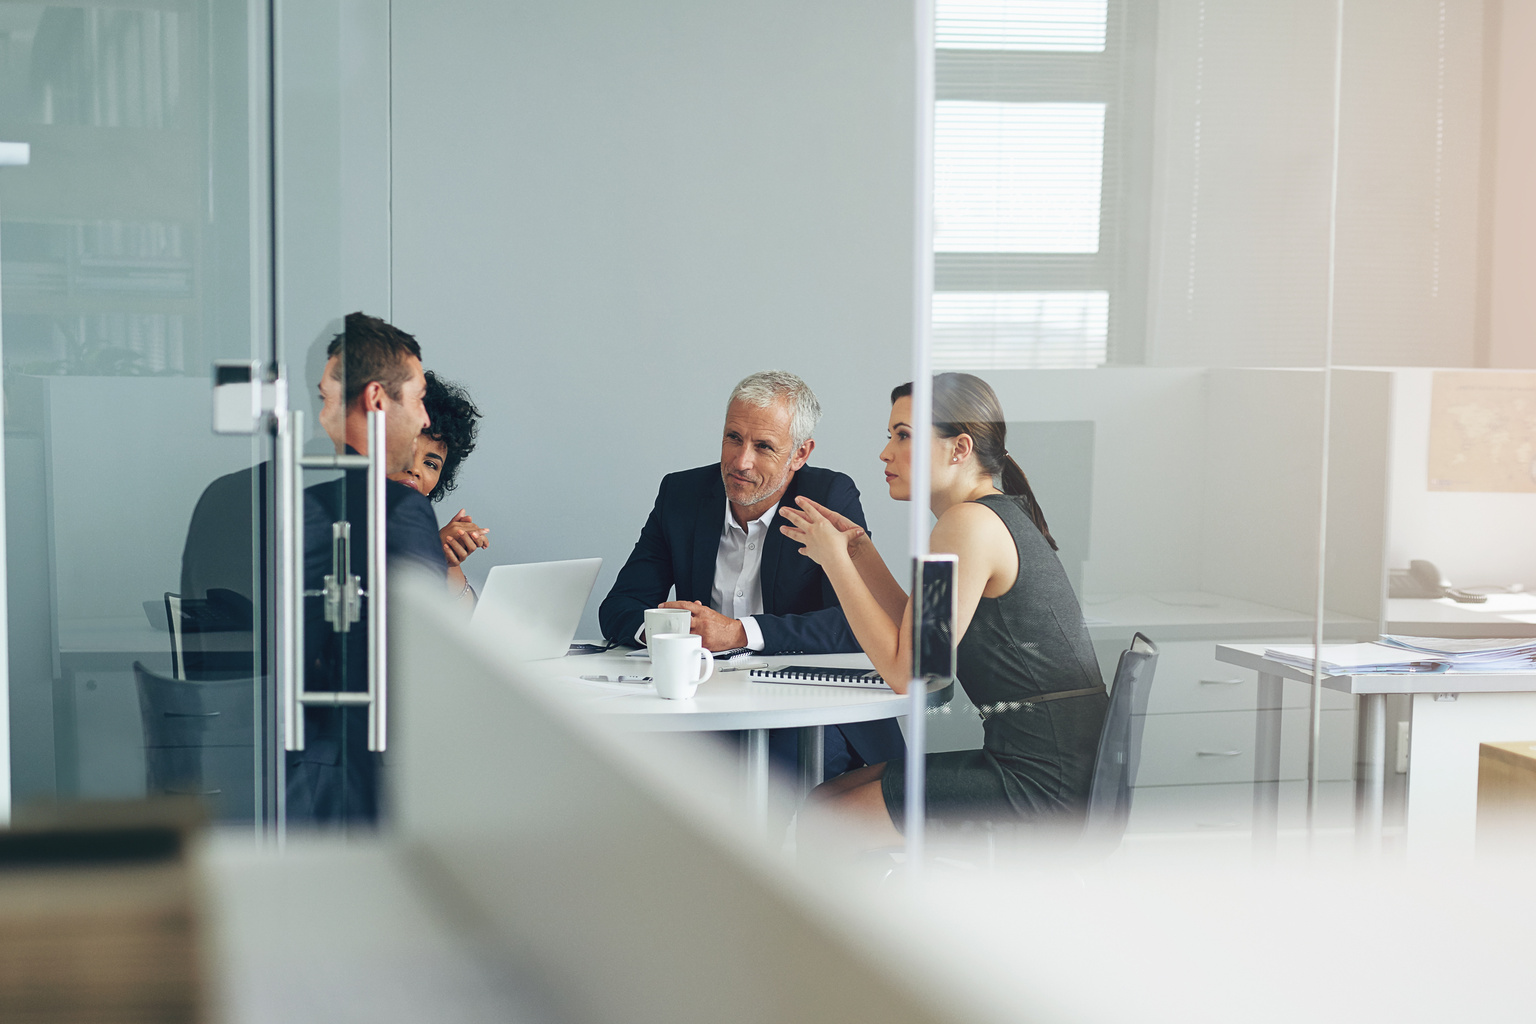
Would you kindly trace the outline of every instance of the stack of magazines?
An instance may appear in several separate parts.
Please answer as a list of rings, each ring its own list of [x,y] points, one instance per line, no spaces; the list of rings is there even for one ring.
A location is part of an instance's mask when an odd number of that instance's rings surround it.
[[[1536,672],[1536,638],[1454,639],[1387,635],[1372,643],[1279,646],[1266,648],[1265,656],[1278,662],[1310,670],[1318,659],[1324,673],[1330,675],[1379,673],[1466,671],[1519,671]]]

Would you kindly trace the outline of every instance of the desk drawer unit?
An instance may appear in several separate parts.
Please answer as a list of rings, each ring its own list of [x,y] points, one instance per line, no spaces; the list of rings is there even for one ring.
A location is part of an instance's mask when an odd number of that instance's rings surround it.
[[[1141,762],[1137,779],[1137,787],[1253,782],[1256,711],[1224,711],[1145,716]],[[1322,780],[1350,780],[1353,776],[1355,733],[1353,710],[1328,710],[1323,712]],[[1305,779],[1308,741],[1308,714],[1305,707],[1282,711],[1281,780]]]
[[[1132,833],[1199,833],[1249,830],[1252,826],[1253,788],[1251,784],[1213,784],[1192,786],[1139,787],[1135,792],[1127,832]],[[1351,782],[1329,781],[1321,784],[1317,826],[1324,828],[1348,829],[1353,824],[1354,788]],[[1280,783],[1279,828],[1300,829],[1306,825],[1306,782],[1289,781]]]

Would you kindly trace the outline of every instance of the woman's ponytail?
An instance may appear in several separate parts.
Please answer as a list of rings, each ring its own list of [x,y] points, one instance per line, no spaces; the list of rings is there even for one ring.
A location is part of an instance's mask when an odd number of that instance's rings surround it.
[[[1008,452],[1003,451],[1000,462],[1000,477],[1001,489],[1005,494],[1022,497],[1025,503],[1025,511],[1053,550],[1060,550],[1049,529],[1042,510],[1034,495],[1026,475]]]

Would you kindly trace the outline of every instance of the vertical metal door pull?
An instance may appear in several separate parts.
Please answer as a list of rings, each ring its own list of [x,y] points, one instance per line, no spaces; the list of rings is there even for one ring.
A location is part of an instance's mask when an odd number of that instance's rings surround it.
[[[387,440],[385,412],[369,412],[367,427],[369,446],[367,477],[368,498],[367,511],[369,526],[367,567],[369,640],[368,653],[368,750],[378,752],[385,751],[387,740],[386,719],[387,701],[386,590],[386,475],[384,464]]]
[[[368,713],[368,749],[377,753],[386,749],[387,673],[385,574],[386,569],[385,414],[380,411],[368,413],[369,456],[302,456],[303,413],[292,410],[278,421],[278,473],[279,617],[283,628],[279,637],[279,662],[283,697],[285,750],[300,751],[305,747],[303,712],[304,706],[366,706]],[[304,507],[301,474],[304,469],[358,469],[367,467],[367,517],[369,525],[366,590],[357,576],[350,573],[350,521],[332,523],[332,573],[326,576],[321,591],[304,591],[302,530]],[[346,633],[361,617],[362,598],[368,601],[368,671],[366,691],[306,691],[303,680],[303,597],[316,595],[324,600],[325,617],[335,631]]]

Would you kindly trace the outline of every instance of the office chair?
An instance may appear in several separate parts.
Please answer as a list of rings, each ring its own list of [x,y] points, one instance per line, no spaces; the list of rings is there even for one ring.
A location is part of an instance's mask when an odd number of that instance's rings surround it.
[[[163,597],[171,646],[171,677],[180,681],[186,679],[181,595],[169,592],[165,592]]]
[[[989,860],[994,867],[1000,841],[1012,855],[1029,860],[1066,860],[1074,863],[1105,858],[1118,848],[1129,818],[1140,757],[1146,709],[1159,652],[1153,641],[1139,632],[1134,635],[1130,647],[1121,654],[1110,689],[1108,705],[1102,725],[1082,827],[1073,840],[1067,833],[1042,833],[1038,826],[990,822],[981,824],[986,837]]]
[[[222,822],[248,822],[254,820],[255,782],[254,679],[189,680],[163,677],[136,661],[133,665],[143,723],[147,794],[152,795],[193,795],[206,801],[211,819]]]
[[[1137,632],[1129,648],[1121,654],[1115,674],[1100,738],[1082,836],[1077,845],[1079,854],[1106,856],[1118,846],[1128,821],[1139,763],[1146,709],[1158,657],[1158,649],[1150,639]]]
[[[937,863],[974,871],[978,839],[985,844],[987,868],[996,868],[999,851],[1024,862],[1076,864],[1109,856],[1118,847],[1128,821],[1139,763],[1145,714],[1158,656],[1157,646],[1139,631],[1120,657],[1112,684],[1093,769],[1089,798],[1081,830],[1058,826],[985,820],[963,822],[951,830],[934,830],[928,842]],[[894,848],[871,851],[865,859],[876,859],[900,852]]]
[[[201,599],[167,592],[162,595],[171,648],[171,677],[178,680],[199,679],[228,679],[251,676],[259,649],[254,610],[251,599],[237,592],[222,588],[209,588]]]

